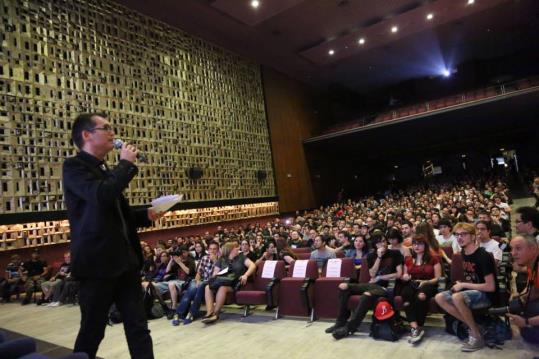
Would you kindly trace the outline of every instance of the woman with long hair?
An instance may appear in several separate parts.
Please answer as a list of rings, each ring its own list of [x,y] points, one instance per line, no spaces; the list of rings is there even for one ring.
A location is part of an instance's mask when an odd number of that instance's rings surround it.
[[[401,278],[402,287],[400,293],[403,299],[403,304],[407,319],[409,321],[411,328],[409,343],[414,344],[418,343],[424,335],[424,330],[420,328],[424,325],[428,310],[430,299],[436,296],[438,281],[442,274],[442,268],[438,256],[432,254],[429,243],[425,236],[421,235],[416,235],[412,241],[412,255],[405,258],[404,273]]]

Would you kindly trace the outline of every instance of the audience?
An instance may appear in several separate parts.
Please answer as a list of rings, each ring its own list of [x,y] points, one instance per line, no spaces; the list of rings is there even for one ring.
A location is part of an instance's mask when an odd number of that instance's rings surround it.
[[[519,298],[525,307],[533,309],[523,315],[509,314],[511,320],[519,329],[525,341],[535,342],[539,331],[539,283],[537,279],[539,244],[539,212],[534,207],[521,207],[514,211],[516,229],[521,234],[513,238],[509,247],[511,202],[505,183],[499,178],[493,177],[481,181],[466,179],[449,183],[436,182],[387,192],[381,197],[369,196],[356,201],[335,204],[310,211],[296,212],[295,218],[231,227],[218,226],[214,234],[207,232],[203,235],[177,237],[159,241],[153,247],[142,241],[143,258],[142,283],[145,288],[151,280],[162,294],[170,292],[171,307],[177,309],[172,325],[187,324],[200,317],[200,307],[205,300],[207,311],[202,323],[215,323],[229,293],[237,289],[236,284],[244,285],[256,270],[256,263],[267,260],[283,260],[289,266],[303,247],[311,248],[310,256],[321,270],[328,259],[342,256],[353,259],[357,269],[366,264],[371,278],[369,283],[341,283],[338,288],[339,298],[339,315],[334,325],[326,330],[339,340],[355,332],[378,298],[387,296],[390,281],[397,280],[396,293],[403,298],[403,308],[410,326],[409,344],[418,344],[425,335],[424,325],[431,299],[435,298],[440,308],[467,325],[470,330],[468,340],[462,347],[462,351],[476,351],[484,346],[483,334],[472,314],[473,310],[492,306],[496,289],[495,266],[502,261],[502,249],[511,250],[514,262],[514,270],[524,277],[524,289]],[[31,259],[23,264],[15,254],[6,269],[6,278],[0,284],[3,300],[7,302],[22,284],[27,291],[22,304],[28,304],[34,290],[42,288],[43,296],[40,302],[51,301],[50,306],[60,305],[77,284],[70,276],[68,252],[56,273],[46,281],[48,270],[47,265],[35,251]],[[449,269],[452,254],[462,253],[464,264],[464,279],[454,283],[450,290],[437,294],[437,285],[444,268]],[[358,306],[351,313],[347,307],[349,296],[361,294]],[[235,280],[219,283],[218,278],[228,275]]]

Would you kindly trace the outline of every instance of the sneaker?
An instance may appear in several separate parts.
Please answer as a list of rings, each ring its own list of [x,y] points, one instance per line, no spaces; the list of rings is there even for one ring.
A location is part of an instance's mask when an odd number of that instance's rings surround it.
[[[408,341],[410,344],[414,344],[419,343],[422,339],[425,333],[421,328],[411,328],[410,337],[409,335]]]
[[[483,338],[474,338],[473,336],[469,336],[468,341],[463,344],[461,348],[461,351],[466,352],[471,352],[476,351],[482,349],[485,345]]]
[[[179,326],[181,319],[178,315],[175,315],[173,320],[171,322],[172,325],[175,326]]]
[[[337,340],[339,340],[346,337],[350,335],[350,333],[347,326],[337,327],[332,333],[332,336]]]
[[[54,302],[52,302],[47,305],[47,307],[57,307],[61,305],[62,304],[58,301]]]
[[[39,299],[36,303],[37,306],[40,306],[46,303],[48,303],[48,301],[44,299]]]
[[[183,321],[183,324],[186,325],[191,324],[193,321],[193,319],[188,317],[189,318],[185,318]]]

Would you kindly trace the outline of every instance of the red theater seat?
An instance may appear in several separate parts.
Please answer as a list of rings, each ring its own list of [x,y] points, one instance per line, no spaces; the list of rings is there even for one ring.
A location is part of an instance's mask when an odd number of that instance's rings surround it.
[[[313,284],[318,276],[318,271],[316,261],[312,260],[305,261],[297,260],[289,266],[288,276],[282,279],[279,288],[279,296],[280,300],[278,310],[276,316],[288,315],[293,316],[312,316],[313,291],[314,289]],[[297,265],[306,265],[305,274],[301,273],[294,273]]]
[[[341,262],[339,275],[335,276],[335,273],[330,273],[331,277],[327,277],[327,271],[328,263],[324,266],[321,277],[316,280],[314,290],[314,316],[317,318],[337,318],[339,308],[338,293],[338,285],[343,282],[348,281],[356,276],[356,272],[352,258],[343,258],[341,259],[335,259]]]
[[[271,308],[278,306],[278,297],[279,283],[285,275],[285,265],[284,261],[263,261],[257,265],[257,270],[253,283],[248,283],[238,291],[236,293],[236,304],[245,306],[244,316],[248,315],[250,305],[265,305]],[[264,266],[271,266],[275,265],[272,271],[268,271],[264,272]],[[267,269],[272,269],[268,267]]]

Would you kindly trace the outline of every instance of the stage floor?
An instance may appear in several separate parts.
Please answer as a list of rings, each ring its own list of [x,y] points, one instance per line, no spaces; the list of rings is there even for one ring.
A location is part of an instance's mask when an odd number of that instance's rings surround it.
[[[472,358],[508,358],[529,359],[539,354],[539,347],[533,347],[522,342],[517,333],[513,340],[506,342],[502,350],[486,348],[474,353],[461,353],[459,338],[446,334],[443,328],[443,321],[440,316],[429,318],[427,325],[427,334],[423,342],[416,347],[409,345],[404,337],[398,342],[375,341],[368,336],[368,324],[364,322],[360,332],[349,338],[337,341],[323,331],[332,323],[324,320],[307,323],[307,319],[298,319],[282,318],[274,321],[271,312],[258,311],[246,318],[241,317],[241,308],[226,307],[221,320],[215,325],[206,326],[198,321],[186,326],[173,327],[165,318],[149,321],[156,359],[175,358],[232,358],[236,359],[273,358],[277,359],[290,358],[347,358],[358,357],[362,359],[375,358],[445,358],[452,359],[460,355]],[[80,313],[77,306],[68,305],[55,308],[41,307],[32,304],[23,307],[18,303],[0,304],[0,328],[30,336],[42,341],[52,343],[60,347],[72,348],[79,328]],[[118,324],[107,328],[105,338],[100,347],[98,356],[108,359],[130,358],[122,325]]]

